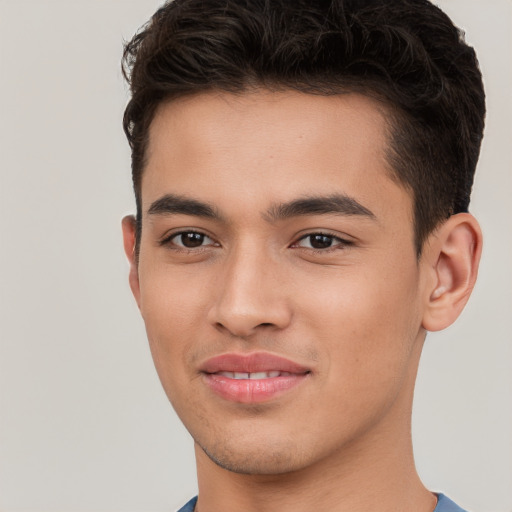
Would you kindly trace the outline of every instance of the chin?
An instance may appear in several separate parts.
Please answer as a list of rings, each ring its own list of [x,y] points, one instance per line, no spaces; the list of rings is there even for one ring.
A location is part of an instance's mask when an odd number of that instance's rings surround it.
[[[273,448],[268,445],[261,445],[254,447],[242,447],[230,446],[226,443],[217,443],[214,448],[206,447],[199,445],[204,452],[215,464],[224,469],[234,473],[250,475],[277,475],[297,471],[303,468],[306,464],[305,458],[300,456],[296,446],[284,447],[282,446]]]

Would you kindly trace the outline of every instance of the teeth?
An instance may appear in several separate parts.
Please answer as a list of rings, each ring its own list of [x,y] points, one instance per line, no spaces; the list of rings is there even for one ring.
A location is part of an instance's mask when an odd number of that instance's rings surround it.
[[[264,379],[269,378],[269,374],[266,372],[257,372],[253,373],[250,373],[249,376],[250,379]]]
[[[288,376],[292,374],[288,372],[272,371],[267,372],[255,372],[251,373],[241,372],[218,372],[217,375],[223,376],[229,378],[238,380],[247,379],[264,379],[273,378],[281,376]]]

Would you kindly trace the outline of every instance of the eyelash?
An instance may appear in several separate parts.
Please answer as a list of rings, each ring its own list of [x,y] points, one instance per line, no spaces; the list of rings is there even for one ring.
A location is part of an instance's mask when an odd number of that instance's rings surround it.
[[[290,246],[293,248],[301,249],[318,254],[323,254],[345,249],[354,244],[353,242],[342,238],[329,232],[316,231],[305,234],[301,237],[295,242]],[[314,236],[318,236],[327,237],[331,239],[333,245],[326,248],[302,247],[297,245],[302,241]]]
[[[191,253],[191,252],[196,253],[201,252],[199,251],[204,250],[209,246],[199,246],[195,248],[189,248],[172,243],[174,239],[182,235],[189,234],[199,235],[208,238],[213,241],[207,234],[196,230],[190,229],[173,233],[158,242],[160,246],[170,246],[173,250],[182,252]]]
[[[302,236],[290,246],[291,248],[304,250],[318,254],[323,254],[345,249],[354,243],[328,232],[318,231],[313,231]],[[189,253],[198,253],[211,245],[202,246],[203,245],[193,248],[189,248],[173,244],[173,239],[185,234],[190,234],[199,235],[208,238],[213,241],[213,239],[203,232],[191,229],[173,233],[158,242],[160,246],[172,246],[172,250]],[[321,236],[331,238],[334,245],[324,248],[304,247],[297,245],[302,241],[314,236]],[[220,245],[215,242],[212,245]]]

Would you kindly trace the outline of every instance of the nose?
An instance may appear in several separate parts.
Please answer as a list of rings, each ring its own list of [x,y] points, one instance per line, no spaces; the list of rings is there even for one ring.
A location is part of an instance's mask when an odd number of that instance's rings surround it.
[[[237,253],[230,256],[223,262],[224,267],[218,276],[216,290],[213,303],[208,313],[208,321],[217,328],[238,337],[249,337],[262,329],[272,329],[277,330],[286,328],[289,324],[292,316],[291,308],[286,296],[286,288],[280,277],[279,265],[261,251],[240,249]]]

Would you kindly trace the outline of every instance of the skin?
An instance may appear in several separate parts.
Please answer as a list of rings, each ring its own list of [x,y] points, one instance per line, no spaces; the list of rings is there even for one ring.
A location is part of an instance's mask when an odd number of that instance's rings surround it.
[[[205,93],[161,104],[151,126],[147,162],[142,181],[142,231],[139,262],[134,259],[135,226],[133,216],[123,219],[125,249],[131,264],[130,285],[143,316],[156,369],[171,403],[196,442],[200,511],[369,511],[433,511],[437,498],[424,488],[414,469],[410,428],[413,388],[426,330],[439,330],[451,324],[462,310],[475,282],[482,238],[476,220],[469,214],[454,215],[427,239],[420,261],[415,253],[411,194],[393,180],[384,154],[388,143],[385,106],[358,94],[324,97],[290,91],[276,92],[261,90],[237,95],[218,92]],[[248,354],[259,350],[279,355],[306,366],[311,372],[301,385],[263,404],[245,404],[228,401],[211,392],[198,369],[207,358],[230,352]],[[335,194],[352,198],[372,215],[342,212],[272,217],[278,205],[309,197],[326,197]],[[193,214],[147,211],[167,193],[209,204],[218,215],[218,219]],[[198,247],[184,248],[179,233],[192,231],[204,234]],[[311,234],[322,233],[331,247],[313,249]]]

